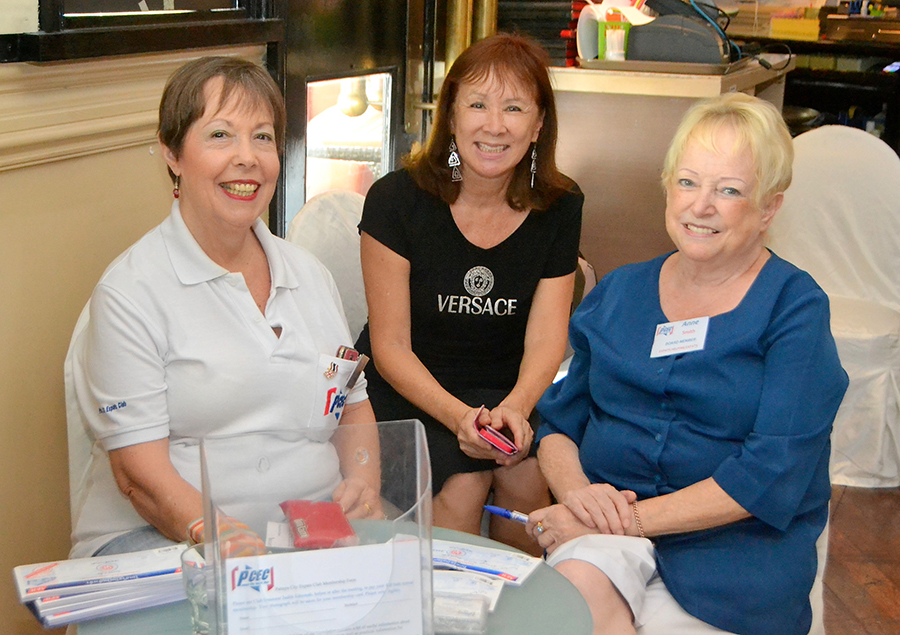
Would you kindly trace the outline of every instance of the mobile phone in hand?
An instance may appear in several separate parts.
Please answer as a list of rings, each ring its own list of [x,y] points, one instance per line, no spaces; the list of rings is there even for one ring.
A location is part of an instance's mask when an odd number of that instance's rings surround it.
[[[489,426],[487,427],[478,427],[478,433],[480,437],[505,454],[510,455],[516,454],[519,450],[512,441],[500,432]]]

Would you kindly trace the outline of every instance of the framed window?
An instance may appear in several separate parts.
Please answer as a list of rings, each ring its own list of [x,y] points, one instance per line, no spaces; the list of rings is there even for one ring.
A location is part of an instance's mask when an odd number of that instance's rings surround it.
[[[283,41],[284,31],[280,7],[285,0],[35,0],[39,5],[39,32],[0,35],[0,62],[49,62],[119,55],[125,55],[230,45],[253,44],[277,45]],[[280,69],[272,68],[270,62],[270,70],[277,74]]]

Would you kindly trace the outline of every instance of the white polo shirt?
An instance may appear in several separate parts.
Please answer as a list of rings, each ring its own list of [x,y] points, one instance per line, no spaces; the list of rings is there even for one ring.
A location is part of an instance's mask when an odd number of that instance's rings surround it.
[[[106,270],[91,296],[89,324],[74,346],[74,390],[94,443],[91,471],[83,506],[76,514],[71,557],[84,557],[119,533],[146,525],[114,483],[106,451],[169,437],[171,463],[188,482],[200,489],[199,437],[217,437],[209,452],[214,499],[225,512],[256,526],[268,516],[280,517],[276,504],[291,498],[327,499],[340,481],[338,460],[330,439],[344,404],[366,400],[364,378],[346,396],[342,390],[356,363],[334,357],[339,345],[352,346],[338,292],[327,270],[308,251],[273,236],[260,219],[252,226],[268,258],[272,284],[265,315],[259,312],[241,273],[231,273],[213,262],[196,242],[183,221],[176,200],[169,217],[120,256]],[[260,512],[259,500],[265,499],[271,512]],[[279,338],[272,329],[282,328]]]

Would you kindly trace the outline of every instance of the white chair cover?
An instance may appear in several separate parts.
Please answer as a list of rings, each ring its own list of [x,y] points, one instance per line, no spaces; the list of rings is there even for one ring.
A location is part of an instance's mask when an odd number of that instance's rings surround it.
[[[357,227],[361,218],[365,197],[358,193],[342,190],[334,190],[314,196],[304,205],[290,224],[286,236],[286,240],[304,247],[314,254],[331,273],[338,287],[352,336],[355,341],[367,321],[368,314],[362,275],[359,249],[360,237]]]
[[[808,635],[826,635],[824,624],[824,577],[827,561],[830,520],[828,520],[816,543],[817,559],[817,574],[810,595],[810,600],[812,615],[812,621]]]
[[[830,297],[832,314],[831,323],[841,361],[850,378],[849,388],[835,420],[832,442],[831,474],[834,484],[870,487],[894,487],[900,485],[900,158],[887,144],[861,130],[842,126],[825,126],[799,135],[794,141],[795,154],[793,183],[785,194],[784,204],[771,229],[770,246],[775,253],[809,272]]]

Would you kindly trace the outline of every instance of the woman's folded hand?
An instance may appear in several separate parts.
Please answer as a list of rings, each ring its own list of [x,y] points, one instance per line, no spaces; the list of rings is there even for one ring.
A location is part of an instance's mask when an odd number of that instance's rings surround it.
[[[494,459],[503,455],[478,435],[478,427],[488,426],[491,422],[490,413],[482,407],[468,409],[457,422],[456,434],[461,451],[472,458],[481,459]]]
[[[502,403],[490,411],[491,421],[491,426],[498,430],[505,428],[509,429],[513,435],[515,445],[519,448],[519,452],[511,457],[505,457],[514,460],[502,464],[510,464],[515,463],[527,457],[533,440],[533,430],[527,418],[517,409]]]
[[[478,459],[490,459],[503,466],[515,465],[527,457],[533,434],[529,423],[515,409],[501,405],[490,411],[482,407],[469,409],[457,423],[457,436],[461,450],[468,456]],[[478,427],[491,427],[497,431],[507,428],[513,433],[513,441],[520,450],[512,455],[507,455],[493,447],[478,434]]]
[[[565,494],[560,502],[564,505],[583,523],[588,527],[597,529],[599,533],[625,535],[627,529],[631,526],[633,515],[631,504],[636,500],[636,494],[629,490],[617,490],[610,485],[605,484],[593,484],[580,488],[571,490]]]
[[[570,540],[583,535],[600,533],[597,528],[587,526],[574,515],[565,505],[555,504],[532,512],[526,525],[526,531],[536,539],[538,543],[547,553],[551,553],[560,545]]]

